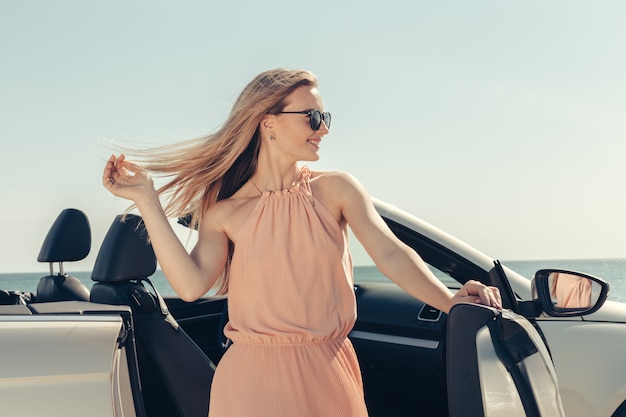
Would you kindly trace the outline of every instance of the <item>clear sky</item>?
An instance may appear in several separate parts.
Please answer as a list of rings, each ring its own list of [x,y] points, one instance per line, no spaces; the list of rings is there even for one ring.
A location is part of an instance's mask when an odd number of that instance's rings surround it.
[[[326,109],[333,114],[333,128],[321,145],[321,159],[310,168],[349,171],[372,193],[430,222],[498,259],[626,258],[626,24],[625,1],[512,1],[328,0],[304,1],[44,0],[0,0],[0,120],[2,168],[0,179],[0,272],[48,271],[35,260],[48,229],[62,209],[72,207],[85,211],[92,225],[93,247],[88,259],[65,270],[90,270],[101,241],[115,215],[123,211],[127,203],[110,195],[101,185],[101,171],[109,152],[107,141],[145,146],[163,144],[208,134],[221,124],[242,87],[259,72],[278,66],[309,69],[318,76]]]

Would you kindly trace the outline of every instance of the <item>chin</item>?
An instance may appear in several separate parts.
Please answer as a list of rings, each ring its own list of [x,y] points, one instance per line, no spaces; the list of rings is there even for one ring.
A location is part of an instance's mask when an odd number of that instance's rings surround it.
[[[301,157],[303,158],[299,160],[302,161],[311,162],[319,160],[320,158],[319,154],[316,154],[312,155],[308,155],[305,157]]]

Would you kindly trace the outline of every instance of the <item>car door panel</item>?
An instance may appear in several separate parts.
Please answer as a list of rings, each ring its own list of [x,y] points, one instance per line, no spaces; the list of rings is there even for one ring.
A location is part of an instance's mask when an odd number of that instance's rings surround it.
[[[392,283],[361,283],[356,287],[357,307],[357,321],[350,337],[358,356],[362,372],[366,400],[371,417],[393,416],[397,417],[414,416],[418,410],[426,415],[434,417],[447,417],[446,377],[444,365],[445,315],[411,296]]]
[[[223,349],[219,339],[224,323],[224,311],[226,303],[226,297],[221,296],[203,298],[194,302],[186,302],[174,297],[165,298],[169,311],[183,329],[212,361],[217,364],[223,354]]]
[[[531,417],[564,416],[555,370],[543,340],[537,331],[525,318],[507,310],[498,310],[474,304],[460,304],[453,307],[448,317],[447,348],[446,352],[449,417],[475,416],[496,417],[526,416]]]

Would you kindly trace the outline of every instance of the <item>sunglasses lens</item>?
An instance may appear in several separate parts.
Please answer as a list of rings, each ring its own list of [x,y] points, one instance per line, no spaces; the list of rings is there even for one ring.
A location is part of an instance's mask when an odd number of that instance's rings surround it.
[[[317,110],[313,110],[311,113],[310,118],[310,122],[311,128],[315,131],[316,131],[320,128],[322,120],[322,114]]]
[[[312,110],[310,117],[310,122],[311,128],[315,131],[319,130],[321,126],[322,120],[326,126],[326,128],[330,128],[331,118],[331,114],[327,112],[323,113],[318,110]]]
[[[323,119],[324,123],[329,130],[331,123],[331,114],[328,112],[321,114],[323,115]]]

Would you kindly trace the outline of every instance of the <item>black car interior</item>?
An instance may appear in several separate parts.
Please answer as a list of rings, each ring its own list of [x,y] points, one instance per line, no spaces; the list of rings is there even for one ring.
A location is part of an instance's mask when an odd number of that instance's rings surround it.
[[[138,360],[145,409],[148,416],[178,417],[207,416],[211,384],[215,368],[213,363],[176,321],[169,312],[167,305],[147,278],[155,272],[157,263],[152,247],[148,242],[139,216],[129,215],[116,217],[103,241],[92,272],[92,280],[96,282],[91,289],[90,302],[102,304],[126,305],[132,308]]]

